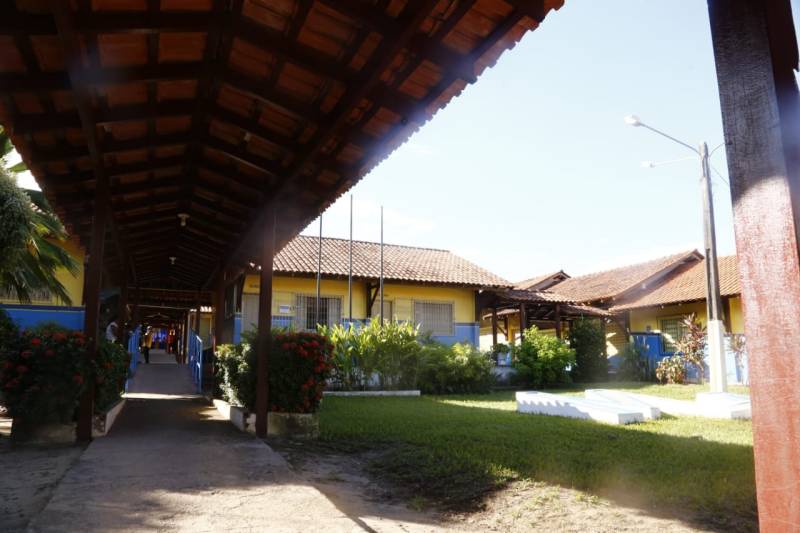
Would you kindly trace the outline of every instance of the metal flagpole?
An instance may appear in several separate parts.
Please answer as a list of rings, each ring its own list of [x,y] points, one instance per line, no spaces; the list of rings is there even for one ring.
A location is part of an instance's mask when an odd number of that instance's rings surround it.
[[[322,250],[322,215],[320,215],[319,226],[318,255],[318,259],[316,285],[316,295],[315,312],[314,314],[316,326],[319,324],[320,313],[321,287],[321,272]]]
[[[384,319],[383,313],[384,311],[384,229],[383,206],[381,206],[380,213],[380,281],[379,285],[380,297],[380,315],[381,325],[383,325]]]
[[[352,300],[352,271],[353,249],[353,196],[351,193],[350,200],[350,230],[349,253],[349,262],[348,285],[349,319],[349,324],[352,324],[353,317],[352,312],[353,307]]]

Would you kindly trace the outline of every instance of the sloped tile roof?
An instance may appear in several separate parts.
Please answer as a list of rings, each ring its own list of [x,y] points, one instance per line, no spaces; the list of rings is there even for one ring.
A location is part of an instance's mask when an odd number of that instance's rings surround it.
[[[511,287],[510,282],[446,250],[384,244],[384,279],[388,280],[482,287]],[[274,259],[275,274],[317,274],[318,237],[299,235],[287,243]],[[323,275],[347,277],[348,273],[349,240],[323,237],[321,271]],[[380,275],[380,243],[353,241],[353,276],[357,278],[378,279]]]
[[[630,309],[678,303],[692,301],[705,300],[706,294],[705,259],[686,269],[672,275],[654,289],[645,293],[634,300],[612,307],[611,311],[621,311]],[[732,296],[741,293],[736,256],[726,256],[718,258],[720,285],[720,292],[722,296]]]
[[[570,278],[563,270],[560,271],[538,276],[521,281],[514,285],[516,289],[525,290],[536,290],[540,288],[539,286],[548,281],[553,280],[549,287],[561,281],[552,279],[561,276],[565,279]]]
[[[570,278],[563,281],[553,286],[552,290],[577,302],[588,302],[611,299],[617,297],[638,286],[650,278],[671,268],[675,268],[686,261],[698,260],[702,257],[699,252],[692,250],[632,265]]]

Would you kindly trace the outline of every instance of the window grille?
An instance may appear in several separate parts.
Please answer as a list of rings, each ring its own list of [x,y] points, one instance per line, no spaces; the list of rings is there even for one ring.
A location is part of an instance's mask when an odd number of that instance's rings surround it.
[[[296,295],[295,318],[295,323],[298,330],[315,330],[318,323],[319,324],[330,326],[341,323],[341,307],[342,305],[340,297],[320,297],[320,305],[319,314],[316,313],[316,295],[301,295]]]
[[[434,335],[449,336],[454,335],[454,316],[452,303],[429,302],[414,301],[414,319],[415,323],[420,325],[420,331],[424,333],[429,333]]]
[[[391,301],[384,300],[383,309],[384,312],[382,316],[387,320],[394,320],[394,315],[393,302]],[[380,301],[378,296],[372,306],[371,317],[377,318],[377,317],[381,316],[380,309]]]
[[[661,329],[662,352],[667,353],[674,353],[676,349],[675,345],[686,333],[686,329],[682,318],[669,318],[660,320]]]

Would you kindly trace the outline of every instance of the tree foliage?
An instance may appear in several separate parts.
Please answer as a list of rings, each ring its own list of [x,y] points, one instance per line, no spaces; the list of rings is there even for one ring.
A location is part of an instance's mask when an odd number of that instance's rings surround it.
[[[30,304],[32,291],[46,289],[68,305],[72,303],[67,290],[55,274],[62,268],[77,276],[79,264],[60,244],[68,238],[68,234],[40,191],[24,191],[16,185],[16,174],[26,169],[23,162],[12,166],[7,165],[7,157],[14,149],[7,134],[0,127],[0,215],[0,288],[14,293],[21,302]]]
[[[581,318],[573,323],[568,338],[570,347],[575,350],[576,363],[571,372],[572,378],[577,382],[605,381],[608,376],[608,362],[605,354],[606,340],[600,321]]]
[[[675,342],[675,351],[682,355],[685,361],[697,369],[700,383],[704,382],[705,373],[704,362],[704,351],[706,343],[706,332],[704,327],[697,321],[697,317],[695,313],[691,313],[683,318],[682,323],[684,332],[681,338]]]

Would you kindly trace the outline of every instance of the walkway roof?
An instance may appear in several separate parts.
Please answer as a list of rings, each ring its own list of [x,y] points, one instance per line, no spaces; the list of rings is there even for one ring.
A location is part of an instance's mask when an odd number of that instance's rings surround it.
[[[86,244],[90,233],[97,179],[108,180],[111,192],[102,202],[111,207],[113,221],[104,265],[115,275],[126,269],[141,286],[196,289],[206,287],[221,269],[244,265],[258,257],[259,236],[271,205],[277,211],[279,248],[481,74],[564,0],[274,0],[84,0],[62,1],[17,0],[2,2],[0,18],[0,120],[66,226]],[[185,227],[179,226],[178,213],[190,215]]]

